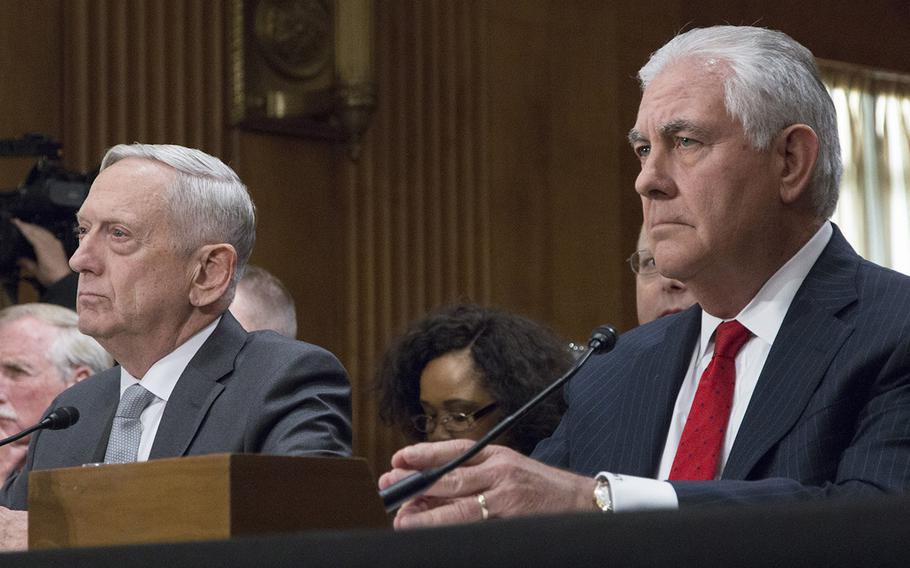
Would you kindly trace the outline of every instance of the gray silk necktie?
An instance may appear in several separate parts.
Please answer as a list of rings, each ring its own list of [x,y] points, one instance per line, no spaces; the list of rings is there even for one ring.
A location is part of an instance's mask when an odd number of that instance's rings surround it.
[[[113,423],[104,461],[106,463],[130,463],[136,461],[141,437],[142,427],[139,417],[144,409],[155,399],[155,395],[139,384],[134,384],[126,389],[119,403]]]

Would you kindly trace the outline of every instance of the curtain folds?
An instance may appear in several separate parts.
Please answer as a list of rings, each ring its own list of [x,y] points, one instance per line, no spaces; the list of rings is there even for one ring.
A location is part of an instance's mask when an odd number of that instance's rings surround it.
[[[832,220],[840,226],[848,240],[861,255],[879,264],[910,275],[910,159],[910,78],[854,67],[822,63],[823,78],[831,93],[837,112],[844,167],[844,173],[839,204]]]

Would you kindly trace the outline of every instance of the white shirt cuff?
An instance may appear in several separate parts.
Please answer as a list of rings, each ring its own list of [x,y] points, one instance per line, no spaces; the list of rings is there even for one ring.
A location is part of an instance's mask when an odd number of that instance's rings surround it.
[[[668,482],[647,478],[602,472],[609,480],[614,512],[678,509],[678,498],[672,485]]]

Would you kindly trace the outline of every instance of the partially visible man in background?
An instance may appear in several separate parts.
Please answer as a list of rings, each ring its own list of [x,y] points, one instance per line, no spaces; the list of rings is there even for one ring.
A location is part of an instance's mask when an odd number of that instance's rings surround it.
[[[234,316],[247,331],[272,330],[292,339],[297,337],[297,321],[294,301],[290,293],[279,279],[261,267],[249,265],[237,285],[234,299],[229,309]]]
[[[685,284],[677,280],[665,277],[658,271],[648,237],[646,229],[643,224],[638,240],[636,252],[632,254],[628,260],[636,279],[636,299],[638,323],[642,325],[664,316],[680,312],[696,303],[696,300]]]
[[[60,392],[87,377],[112,366],[114,360],[95,340],[79,332],[77,327],[78,317],[74,311],[55,305],[39,303],[31,303],[8,307],[0,311],[0,438],[6,438],[38,422],[44,410]],[[24,464],[29,436],[0,449],[0,478],[4,479]]]

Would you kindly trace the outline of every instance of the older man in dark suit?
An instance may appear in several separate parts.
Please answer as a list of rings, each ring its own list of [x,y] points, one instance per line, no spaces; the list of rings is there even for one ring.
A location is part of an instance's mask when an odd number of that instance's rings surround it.
[[[115,146],[105,155],[100,172],[77,216],[80,245],[69,264],[79,273],[78,308],[80,330],[96,339],[119,362],[119,366],[81,382],[58,397],[53,406],[71,405],[81,410],[81,420],[69,429],[36,433],[29,448],[25,471],[4,486],[0,502],[15,509],[26,509],[28,471],[98,462],[118,463],[166,457],[223,452],[348,456],[351,448],[350,389],[346,373],[335,357],[321,348],[268,332],[246,333],[227,310],[252,249],[255,235],[254,208],[244,185],[228,166],[201,151],[176,146],[135,144]],[[23,545],[25,514],[0,508],[0,535],[8,546]]]
[[[628,138],[642,167],[636,183],[658,271],[687,285],[700,305],[633,330],[620,339],[613,353],[595,356],[565,391],[570,407],[556,433],[537,447],[532,460],[493,446],[400,509],[395,526],[402,527],[564,511],[618,511],[899,493],[910,489],[910,279],[860,259],[828,219],[836,205],[841,167],[834,108],[808,50],[780,32],[750,27],[721,26],[685,32],[657,51],[639,73],[643,90],[637,121]],[[383,488],[413,471],[440,464],[465,449],[462,441],[406,447],[393,457],[393,470],[381,478]]]

